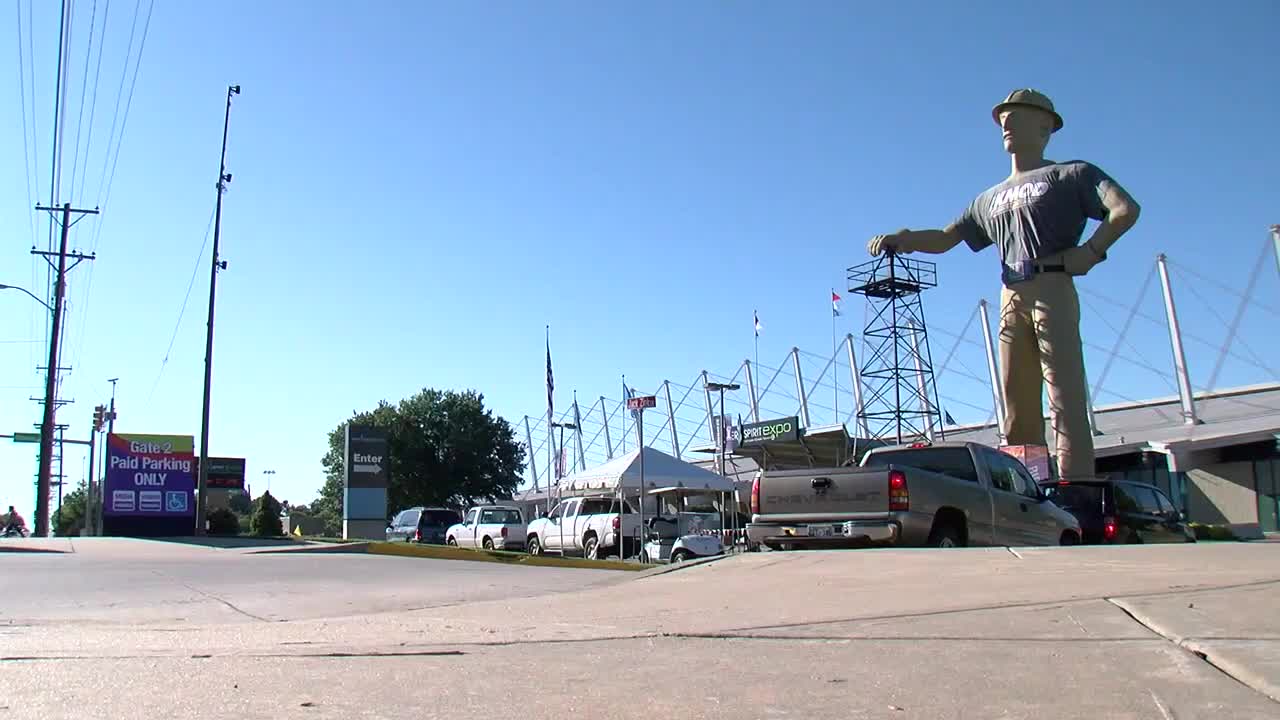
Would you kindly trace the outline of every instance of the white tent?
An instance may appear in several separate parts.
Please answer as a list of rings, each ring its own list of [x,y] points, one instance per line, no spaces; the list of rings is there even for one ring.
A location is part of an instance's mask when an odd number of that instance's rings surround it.
[[[675,458],[651,447],[644,447],[644,488],[645,492],[663,488],[678,488],[711,492],[734,492],[734,485],[732,480],[687,462]],[[602,465],[569,475],[561,479],[562,493],[605,492],[616,491],[620,482],[625,489],[640,490],[640,450],[633,450]]]

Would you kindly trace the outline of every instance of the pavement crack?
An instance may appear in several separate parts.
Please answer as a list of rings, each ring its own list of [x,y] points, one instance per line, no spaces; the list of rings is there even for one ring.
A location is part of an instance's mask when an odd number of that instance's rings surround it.
[[[214,594],[200,589],[182,580],[153,569],[153,573],[162,577],[166,577],[176,582],[183,587],[190,591],[220,603],[235,612],[242,615],[261,622],[272,623],[277,621],[251,613],[238,607],[234,604]]]
[[[1155,623],[1146,618],[1125,603],[1114,598],[1109,597],[1104,599],[1122,611],[1136,623],[1172,644],[1180,650],[1194,656],[1226,677],[1275,703],[1280,704],[1280,698],[1274,697],[1264,690],[1239,677],[1230,670],[1217,662],[1212,658],[1191,639],[1178,636],[1161,628]]]
[[[1170,709],[1164,705],[1153,689],[1148,689],[1153,702],[1165,720],[1176,720]]]
[[[1021,560],[1024,557],[1018,553],[1014,548],[1010,547],[1006,547],[1009,553]]]

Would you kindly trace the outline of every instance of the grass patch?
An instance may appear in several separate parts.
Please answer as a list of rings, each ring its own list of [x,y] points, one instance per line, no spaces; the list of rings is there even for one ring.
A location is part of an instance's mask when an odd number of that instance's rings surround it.
[[[611,560],[598,560],[553,556],[534,556],[518,552],[490,550],[476,550],[443,546],[373,541],[369,543],[368,552],[374,554],[435,559],[500,563],[514,565],[626,571],[642,571],[654,566]]]

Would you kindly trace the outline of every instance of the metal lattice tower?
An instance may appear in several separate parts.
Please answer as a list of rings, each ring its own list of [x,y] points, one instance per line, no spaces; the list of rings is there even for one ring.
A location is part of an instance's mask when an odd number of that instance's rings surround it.
[[[864,330],[865,346],[860,373],[864,391],[864,405],[858,419],[864,419],[872,437],[901,443],[922,440],[932,441],[942,428],[934,372],[920,292],[937,285],[936,263],[910,260],[890,252],[874,260],[848,269],[849,291],[866,297],[871,313]]]

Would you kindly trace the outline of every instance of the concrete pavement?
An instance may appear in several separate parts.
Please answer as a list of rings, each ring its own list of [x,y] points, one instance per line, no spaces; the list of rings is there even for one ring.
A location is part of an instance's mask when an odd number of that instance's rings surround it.
[[[132,607],[97,606],[92,624],[65,610],[48,610],[35,621],[0,626],[0,707],[46,717],[359,717],[455,717],[462,712],[515,718],[616,717],[992,718],[1272,718],[1280,716],[1276,658],[1280,657],[1280,547],[1276,544],[1200,544],[1191,546],[920,551],[911,550],[752,554],[655,576],[615,573],[593,580],[577,571],[495,566],[499,572],[565,572],[573,592],[512,598],[491,596],[418,609],[388,608],[371,589],[352,606],[333,596],[323,609],[289,590],[274,596],[271,623],[236,613],[142,621]],[[183,581],[205,594],[219,592],[195,562]],[[450,562],[351,557],[359,561],[425,564],[423,574]],[[327,571],[325,566],[299,566],[297,573]]]

